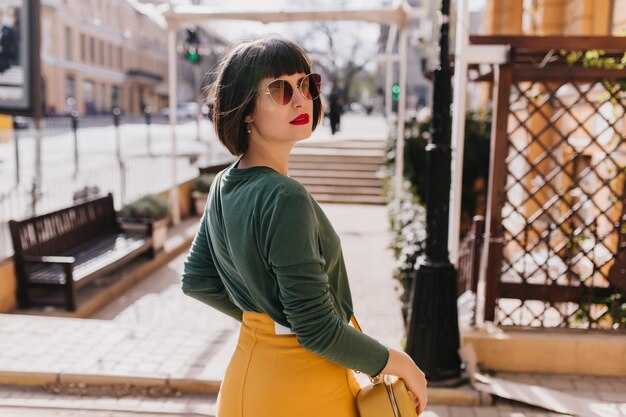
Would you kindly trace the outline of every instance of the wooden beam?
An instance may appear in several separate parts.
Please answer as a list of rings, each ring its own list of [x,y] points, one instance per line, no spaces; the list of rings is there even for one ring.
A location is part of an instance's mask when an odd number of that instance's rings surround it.
[[[470,38],[470,44],[481,45],[497,45],[502,44],[509,45],[514,48],[542,50],[548,50],[553,49],[558,50],[563,49],[578,50],[601,49],[606,51],[615,50],[626,51],[626,37],[614,36],[519,36],[497,35],[483,36],[485,35],[472,35]]]
[[[607,297],[614,293],[610,288],[604,288],[577,286],[549,285],[523,284],[519,283],[500,283],[498,289],[498,298],[518,299],[522,301],[529,300],[539,300],[553,303],[562,302],[573,302],[578,303],[586,300],[590,297]]]

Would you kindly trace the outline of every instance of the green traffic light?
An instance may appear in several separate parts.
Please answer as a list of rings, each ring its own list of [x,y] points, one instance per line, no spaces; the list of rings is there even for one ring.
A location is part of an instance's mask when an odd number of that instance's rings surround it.
[[[195,63],[199,62],[200,58],[200,56],[197,47],[193,46],[189,46],[186,51],[186,55],[185,55],[187,60],[193,63]]]
[[[396,84],[392,86],[392,99],[395,103],[395,101],[399,101],[400,86]]]

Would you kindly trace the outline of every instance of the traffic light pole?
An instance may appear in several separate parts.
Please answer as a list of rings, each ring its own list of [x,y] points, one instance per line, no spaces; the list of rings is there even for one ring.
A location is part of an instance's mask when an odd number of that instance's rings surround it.
[[[177,78],[176,43],[176,31],[173,27],[168,30],[168,79],[169,113],[171,136],[171,164],[172,182],[169,194],[172,211],[172,221],[174,225],[180,224],[181,219],[179,201],[179,197],[177,179],[177,138],[176,134],[177,116],[177,87],[176,82]]]
[[[459,340],[458,318],[456,300],[457,284],[456,270],[448,259],[448,231],[451,154],[450,108],[451,104],[451,72],[448,53],[449,19],[449,0],[442,0],[440,35],[440,65],[434,70],[433,111],[430,142],[427,146],[427,191],[426,195],[427,213],[427,232],[425,257],[421,262],[414,278],[411,299],[411,309],[406,351],[416,362],[426,375],[431,385],[438,386],[453,386],[464,382],[460,377]]]
[[[194,85],[194,90],[195,94],[200,94],[201,75],[201,70],[199,62],[193,63]],[[199,104],[196,107],[195,117],[196,127],[196,139],[199,143],[201,140],[201,135],[200,120],[201,114],[199,102],[198,100],[195,101]]]

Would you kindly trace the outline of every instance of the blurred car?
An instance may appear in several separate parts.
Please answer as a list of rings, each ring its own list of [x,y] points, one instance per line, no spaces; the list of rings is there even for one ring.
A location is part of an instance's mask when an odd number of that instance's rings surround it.
[[[18,129],[28,129],[30,126],[30,121],[28,118],[21,116],[14,116],[13,119],[13,128],[17,130]]]
[[[364,111],[364,107],[361,103],[357,102],[353,102],[349,104],[349,107],[350,111],[355,112],[362,112]]]
[[[194,102],[187,102],[178,104],[177,109],[177,116],[180,121],[186,119],[190,120],[196,118],[198,113],[198,103]],[[159,111],[159,115],[165,117],[169,117],[170,111],[169,106],[163,108]]]
[[[202,116],[212,122],[213,120],[213,103],[211,102],[205,102],[201,107]]]

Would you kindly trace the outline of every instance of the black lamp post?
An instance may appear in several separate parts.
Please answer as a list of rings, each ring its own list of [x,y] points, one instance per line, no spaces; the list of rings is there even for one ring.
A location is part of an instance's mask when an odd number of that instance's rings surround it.
[[[412,306],[408,331],[406,351],[416,362],[425,373],[430,383],[441,385],[454,385],[460,381],[459,334],[456,301],[457,297],[456,272],[448,257],[448,225],[451,155],[451,118],[450,114],[451,98],[451,73],[448,54],[449,20],[449,0],[442,0],[441,11],[440,42],[440,63],[433,73],[434,84],[433,95],[433,117],[431,131],[431,140],[426,149],[427,157],[427,233],[425,257],[421,262],[415,276],[411,297]]]

